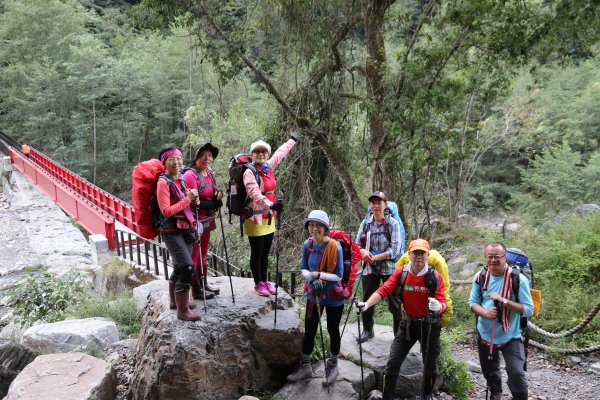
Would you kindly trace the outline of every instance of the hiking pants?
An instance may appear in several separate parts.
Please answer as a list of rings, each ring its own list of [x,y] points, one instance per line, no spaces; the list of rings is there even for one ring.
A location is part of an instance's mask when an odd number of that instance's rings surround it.
[[[169,279],[176,284],[175,289],[176,292],[183,292],[188,291],[191,283],[194,266],[192,258],[192,246],[194,239],[188,232],[179,230],[174,232],[162,232],[162,239],[166,246],[173,261],[173,271]]]
[[[369,274],[363,276],[362,280],[363,286],[363,301],[367,301],[370,296],[378,289],[381,283],[386,282],[391,275],[379,275]],[[398,305],[392,295],[387,297],[389,311],[391,312],[393,317],[394,334],[396,336],[399,324],[399,313],[400,311]],[[362,317],[364,326],[364,330],[372,331],[374,323],[374,313],[375,307],[369,307],[366,311],[362,313]]]
[[[479,335],[478,340],[478,349],[481,368],[488,385],[492,394],[502,393],[502,387],[499,352],[501,351],[503,355],[506,367],[506,371],[508,376],[507,383],[510,390],[514,398],[521,398],[528,393],[528,383],[524,372],[525,356],[524,346],[521,339],[513,339],[508,342],[501,349],[495,348],[493,349],[491,360],[489,356],[489,346],[484,346]]]
[[[268,258],[273,240],[274,236],[274,232],[263,236],[250,236],[248,237],[251,249],[250,262],[250,266],[255,284],[260,281],[265,282],[268,280]]]
[[[389,381],[395,385],[401,366],[414,344],[419,340],[424,364],[424,376],[423,395],[432,394],[434,389],[434,385],[438,372],[438,366],[436,361],[439,357],[440,351],[440,326],[439,322],[430,323],[424,320],[410,320],[402,319],[399,323],[399,328],[390,348],[390,354],[386,365],[385,372],[386,377],[389,377]]]
[[[211,234],[211,231],[205,230],[200,237],[200,243],[198,244],[197,242],[193,244],[192,255],[195,270],[200,272],[198,274],[203,276],[207,275],[207,266],[206,257],[208,250],[209,243]],[[203,266],[203,268],[200,267]]]
[[[302,346],[302,354],[312,354],[313,349],[314,349],[315,337],[317,333],[319,321],[319,315],[322,315],[324,307],[326,309],[327,329],[330,339],[330,351],[332,355],[338,355],[340,351],[341,341],[339,326],[343,313],[344,306],[343,305],[335,307],[326,306],[321,306],[318,314],[316,302],[312,308],[312,312],[310,316],[305,316],[305,331]],[[306,310],[309,310],[310,305],[307,300]]]

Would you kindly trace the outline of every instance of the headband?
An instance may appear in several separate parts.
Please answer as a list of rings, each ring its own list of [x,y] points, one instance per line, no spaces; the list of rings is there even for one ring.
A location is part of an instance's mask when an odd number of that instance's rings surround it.
[[[183,155],[180,149],[176,148],[175,148],[168,150],[163,153],[160,158],[160,160],[164,165],[169,157],[178,157],[183,158]]]

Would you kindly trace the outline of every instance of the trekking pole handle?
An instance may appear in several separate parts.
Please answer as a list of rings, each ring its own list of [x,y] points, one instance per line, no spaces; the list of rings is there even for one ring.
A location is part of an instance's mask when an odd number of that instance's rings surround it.
[[[498,323],[502,324],[502,315],[503,309],[502,304],[500,301],[496,300],[494,302],[494,307],[496,307],[497,311],[497,319]]]

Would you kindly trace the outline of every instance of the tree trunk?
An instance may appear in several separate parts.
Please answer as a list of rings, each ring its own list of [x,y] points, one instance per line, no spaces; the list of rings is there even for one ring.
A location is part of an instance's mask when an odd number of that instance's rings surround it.
[[[365,44],[368,54],[365,67],[367,83],[367,97],[369,101],[368,122],[370,130],[370,145],[373,159],[372,172],[372,182],[374,190],[389,191],[388,182],[390,181],[384,159],[387,134],[383,119],[384,85],[383,71],[386,59],[383,30],[385,13],[394,1],[386,0],[365,0],[364,15]]]

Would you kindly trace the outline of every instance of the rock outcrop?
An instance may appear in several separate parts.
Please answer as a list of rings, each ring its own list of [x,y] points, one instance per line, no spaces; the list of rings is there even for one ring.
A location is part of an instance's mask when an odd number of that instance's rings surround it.
[[[115,394],[115,383],[116,379],[113,367],[107,362],[83,353],[68,353],[64,354],[51,354],[39,356],[20,373],[10,386],[8,393],[4,400],[47,399],[76,400],[114,400]]]
[[[0,398],[3,398],[7,394],[10,384],[23,369],[36,358],[38,354],[16,342],[4,341],[0,341]]]
[[[175,311],[169,309],[167,288],[148,291],[148,299],[144,311],[133,373],[127,398],[148,400],[157,399],[237,399],[250,388],[280,388],[293,365],[299,360],[302,335],[300,328],[302,324],[291,297],[280,289],[278,297],[277,326],[274,328],[274,297],[261,297],[254,293],[252,279],[234,277],[235,301],[233,305],[228,277],[211,278],[211,283],[220,288],[221,294],[214,299],[207,301],[207,312],[203,310],[201,301],[197,310],[203,314],[202,321],[190,322],[177,320]]]
[[[103,353],[107,349],[109,345],[119,340],[118,330],[116,324],[111,320],[104,318],[88,318],[77,320],[68,320],[52,323],[36,325],[28,329],[23,333],[22,344],[43,354],[54,353],[61,353],[73,351],[92,352],[98,352]]]

